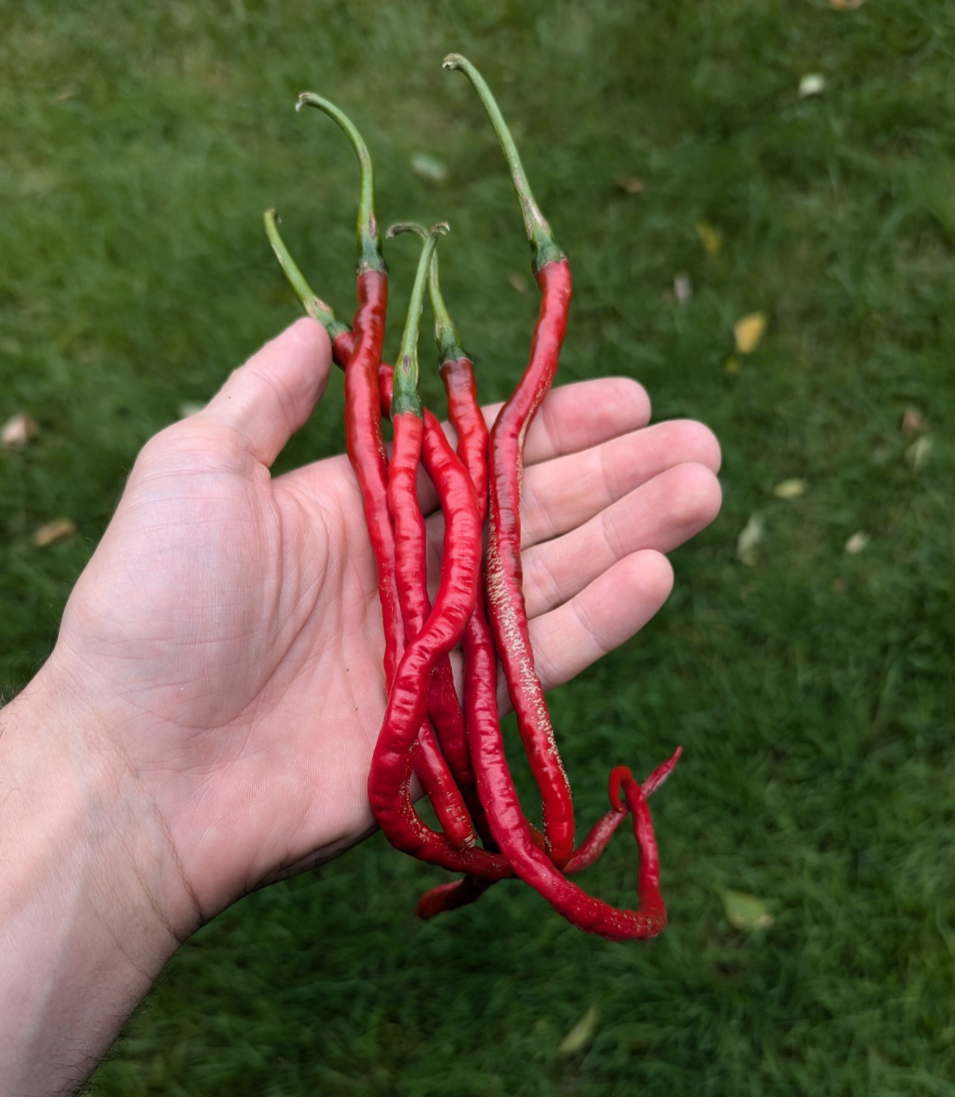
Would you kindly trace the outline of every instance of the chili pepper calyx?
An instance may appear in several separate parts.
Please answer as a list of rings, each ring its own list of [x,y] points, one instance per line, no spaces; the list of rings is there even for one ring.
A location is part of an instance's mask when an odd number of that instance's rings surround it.
[[[434,319],[434,335],[439,354],[439,369],[444,363],[471,358],[462,346],[458,332],[449,315],[440,289],[438,259],[436,252],[432,260],[428,283],[430,300]],[[391,226],[385,237],[390,239],[402,232],[413,232],[423,239],[427,238],[427,230],[416,222],[402,222]]]
[[[451,228],[445,221],[434,225],[426,235],[417,269],[400,350],[400,358],[395,367],[393,377],[392,418],[403,412],[409,412],[423,418],[423,408],[418,391],[418,365],[417,346],[427,280],[438,237],[449,232]],[[390,227],[386,236],[390,238],[407,229],[410,223],[400,223]]]
[[[358,219],[358,249],[359,257],[357,271],[359,276],[369,271],[388,272],[382,252],[377,223],[374,213],[374,179],[372,161],[366,145],[357,128],[344,112],[328,100],[312,92],[301,92],[296,105],[297,112],[306,104],[322,111],[334,120],[348,137],[359,161],[361,176]]]

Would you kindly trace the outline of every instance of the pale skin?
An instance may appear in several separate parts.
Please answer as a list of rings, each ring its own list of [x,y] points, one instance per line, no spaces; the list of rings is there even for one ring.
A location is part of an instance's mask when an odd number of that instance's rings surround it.
[[[156,435],[140,453],[114,518],[70,597],[53,654],[29,686],[0,715],[0,1095],[71,1094],[84,1082],[171,955],[198,927],[252,889],[327,861],[359,842],[374,828],[364,787],[386,700],[375,569],[354,477],[346,457],[324,460],[272,479],[268,467],[320,400],[332,373],[329,340],[318,323],[302,319],[235,372],[204,410]],[[555,389],[528,434],[523,506],[525,582],[535,659],[546,689],[566,681],[639,630],[663,604],[673,583],[666,554],[711,522],[719,509],[719,447],[707,428],[689,421],[650,425],[648,396],[633,380],[605,379]],[[442,527],[432,491],[421,488],[436,560]],[[663,759],[631,757],[638,744],[626,743],[620,762],[648,770]]]

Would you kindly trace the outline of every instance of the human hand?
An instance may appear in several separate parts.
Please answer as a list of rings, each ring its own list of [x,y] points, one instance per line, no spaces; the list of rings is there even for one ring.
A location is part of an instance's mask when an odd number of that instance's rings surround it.
[[[327,336],[314,321],[300,320],[236,371],[204,410],[153,437],[136,461],[116,514],[69,600],[55,651],[43,672],[48,690],[69,699],[82,749],[116,775],[117,786],[134,790],[152,842],[161,834],[176,869],[155,901],[172,912],[180,937],[251,889],[335,856],[374,828],[365,790],[368,768],[387,699],[382,667],[383,642],[374,564],[356,481],[345,456],[317,462],[273,479],[268,470],[292,433],[302,426],[325,390],[332,364]],[[664,555],[709,523],[719,508],[719,448],[707,428],[687,421],[647,426],[650,403],[632,380],[602,379],[555,390],[545,402],[527,438],[523,514],[525,587],[537,668],[547,688],[565,681],[640,629],[663,604],[673,577]],[[432,514],[428,525],[436,558],[441,534],[440,514]],[[437,506],[432,491],[421,489],[426,514]]]

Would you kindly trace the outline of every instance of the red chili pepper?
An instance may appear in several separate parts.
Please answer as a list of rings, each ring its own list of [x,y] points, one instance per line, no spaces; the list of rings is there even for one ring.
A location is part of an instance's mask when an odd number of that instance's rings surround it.
[[[376,818],[391,844],[426,861],[454,869],[469,861],[474,866],[464,870],[478,875],[506,875],[510,868],[504,860],[482,849],[454,849],[445,837],[428,828],[416,813],[410,794],[413,746],[427,707],[428,685],[435,664],[459,642],[476,600],[481,553],[481,532],[474,489],[463,466],[449,449],[447,464],[438,471],[448,503],[440,585],[433,609],[419,634],[410,642],[399,664],[373,757],[368,785],[369,799]],[[399,365],[395,370],[391,417],[396,429],[396,446],[412,418],[420,421],[422,409],[417,392],[417,336],[424,290],[436,237],[433,229],[421,255],[403,340]],[[396,519],[406,508],[418,508],[412,484],[411,492],[391,495]]]
[[[486,439],[486,427],[477,400],[470,361],[461,356],[443,364],[442,372],[448,391],[452,422],[459,435],[459,449],[471,452],[471,475],[485,481],[487,471],[480,459],[482,434]],[[482,727],[493,729],[496,712],[496,656],[486,619],[477,607],[468,624],[464,639],[467,667],[466,680],[474,677],[486,685],[465,693],[477,710],[470,710],[476,734],[480,734]],[[285,272],[309,314],[324,324],[333,341],[333,353],[338,364],[344,366],[350,358],[355,339],[349,329],[337,320],[332,310],[311,291],[285,249],[272,218],[265,215],[270,238]],[[620,823],[630,814],[628,805],[619,801],[620,786],[629,769],[618,767],[612,771],[609,785],[612,810],[599,819],[565,866],[565,875],[578,872],[595,863]],[[415,912],[424,919],[475,902],[493,882],[514,874],[495,863],[492,876],[471,875],[430,890],[421,897]],[[671,772],[681,753],[679,747],[672,757],[652,773],[642,785],[644,797],[651,795]],[[383,404],[390,409],[392,392],[392,367],[382,364],[378,373]],[[426,411],[425,439],[428,435],[447,444],[443,431],[430,412]],[[531,841],[541,849],[544,838],[530,826]],[[439,306],[435,311],[437,316],[447,312]],[[436,440],[435,448],[441,448],[441,442]]]
[[[427,590],[427,550],[425,524],[417,499],[417,482],[424,430],[424,411],[418,392],[417,338],[426,280],[438,234],[447,231],[447,225],[437,225],[427,234],[419,266],[422,272],[415,282],[398,366],[393,372],[391,419],[394,433],[393,452],[389,470],[388,502],[394,525],[396,552],[396,576],[406,635],[411,640],[421,633],[431,608]],[[469,815],[461,802],[461,817],[454,821],[451,831],[445,820],[445,832],[454,845],[464,847],[473,845],[476,839]],[[430,697],[432,682],[430,673],[427,682]]]
[[[377,566],[385,643],[385,674],[390,688],[405,641],[395,570],[394,534],[387,503],[387,464],[381,429],[378,369],[383,341],[387,296],[387,269],[382,255],[374,208],[374,179],[371,159],[360,133],[348,117],[332,103],[312,93],[302,93],[296,106],[311,105],[329,115],[344,131],[354,149],[360,165],[360,193],[358,215],[358,288],[359,306],[354,318],[352,345],[345,364],[345,410],[346,448],[358,480],[369,534]],[[473,830],[462,799],[425,721],[414,754],[414,764],[441,823],[455,844],[465,846],[474,843]],[[321,321],[332,312],[311,292],[280,239],[273,214],[265,214],[266,229],[278,259],[308,313]]]
[[[439,352],[439,368],[449,393],[450,418],[458,434],[458,455],[464,464],[476,492],[479,524],[483,527],[487,506],[487,427],[477,401],[472,363],[460,344],[460,339],[447,311],[440,289],[438,258],[436,252],[431,261],[428,286],[435,327],[435,338]],[[446,703],[446,718],[439,730],[439,742],[466,802],[476,828],[486,846],[492,841],[478,794],[467,746],[464,716],[455,688],[449,659],[444,659],[436,669],[429,712],[433,712],[436,688]],[[436,468],[452,451],[442,428],[435,418],[426,412],[423,456],[426,470],[437,488],[443,510],[447,504],[441,495],[442,479]],[[416,223],[404,222],[390,227],[387,238],[410,230],[426,240],[428,231]],[[379,375],[383,390],[387,382],[382,381],[384,371],[380,369]],[[425,595],[424,604],[430,608]]]
[[[525,750],[541,793],[546,849],[555,865],[562,867],[572,855],[574,846],[574,813],[569,781],[560,758],[540,679],[536,674],[523,592],[523,575],[520,552],[520,501],[525,434],[553,380],[566,328],[571,292],[570,266],[554,242],[552,234],[533,197],[512,138],[489,88],[473,65],[460,55],[452,54],[443,60],[445,69],[461,69],[475,87],[502,146],[521,204],[528,238],[532,246],[534,272],[542,293],[541,307],[532,342],[529,363],[519,384],[496,418],[489,440],[490,488],[489,525],[486,569],[489,616]]]

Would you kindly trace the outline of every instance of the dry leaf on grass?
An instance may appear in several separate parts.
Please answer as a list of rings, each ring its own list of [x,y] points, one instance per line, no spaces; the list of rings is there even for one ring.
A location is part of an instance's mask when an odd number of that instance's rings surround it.
[[[768,317],[764,312],[760,311],[743,316],[734,326],[734,334],[737,352],[743,354],[752,353],[760,343],[765,333],[768,323]]]
[[[420,152],[413,155],[410,162],[413,172],[426,182],[436,185],[444,183],[448,177],[448,167],[439,159],[429,154]]]
[[[591,1005],[585,1014],[570,1030],[561,1042],[558,1048],[558,1054],[564,1056],[570,1056],[579,1054],[587,1048],[593,1040],[599,1019],[599,1012],[596,1005]]]
[[[807,487],[807,483],[804,479],[798,478],[791,478],[778,483],[773,489],[773,494],[778,498],[784,500],[790,500],[798,498],[805,494]]]
[[[644,188],[645,184],[642,178],[635,176],[628,177],[622,176],[615,176],[614,181],[616,185],[626,192],[632,194],[640,193]]]
[[[929,435],[923,435],[905,450],[905,458],[914,471],[921,471],[926,465],[934,445],[933,440]]]
[[[687,304],[692,297],[693,291],[691,280],[687,274],[677,274],[674,278],[674,292],[677,302],[682,306]]]
[[[800,97],[807,97],[820,94],[824,91],[826,86],[825,79],[821,74],[815,73],[803,76],[799,84],[798,93]]]
[[[830,0],[830,3],[833,8],[840,11],[848,11],[855,10],[861,7],[865,0]]]
[[[43,548],[66,539],[76,532],[76,524],[68,518],[61,518],[46,524],[37,529],[33,536],[33,543],[36,547]]]
[[[748,566],[754,566],[757,558],[756,549],[764,537],[764,524],[760,515],[752,514],[746,525],[737,538],[737,553],[741,561]]]
[[[904,412],[900,429],[903,436],[912,436],[922,433],[925,429],[926,425],[923,413],[917,408],[913,406],[908,406]]]
[[[863,531],[858,531],[849,537],[844,546],[844,551],[848,554],[853,555],[857,555],[864,551],[870,541],[869,535]]]
[[[25,413],[18,413],[9,419],[0,430],[0,445],[7,447],[16,447],[25,445],[37,436],[39,430],[38,425],[32,417]]]
[[[723,238],[722,233],[709,223],[701,221],[696,224],[696,230],[705,250],[709,256],[716,256],[722,248]]]
[[[512,271],[507,277],[508,282],[514,289],[523,294],[528,292],[529,288],[529,284],[526,278],[522,275]]]
[[[734,928],[742,930],[765,929],[775,922],[764,901],[751,894],[728,889],[720,891],[727,919]]]

